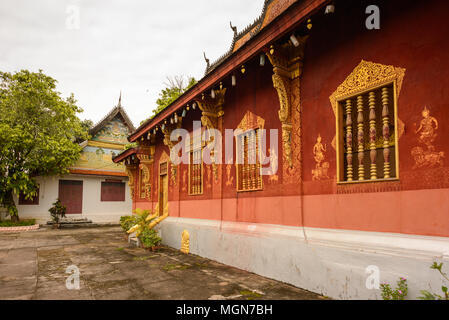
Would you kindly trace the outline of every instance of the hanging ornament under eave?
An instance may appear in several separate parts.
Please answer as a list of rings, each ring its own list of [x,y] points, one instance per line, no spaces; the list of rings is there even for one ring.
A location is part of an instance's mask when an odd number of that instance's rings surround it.
[[[270,45],[270,49],[269,52],[272,56],[273,55],[275,50],[274,49],[273,45]]]
[[[262,53],[260,55],[260,66],[264,66],[265,64],[265,55],[266,54]]]
[[[246,70],[244,65],[242,65],[241,68],[241,73],[244,74]]]
[[[224,89],[223,88],[223,85],[221,81],[220,83],[220,90]]]
[[[170,123],[173,124],[173,118],[170,118]]]
[[[156,129],[153,129],[153,135],[156,135]]]
[[[178,123],[178,118],[176,112],[174,118],[175,123]]]
[[[236,84],[236,77],[237,76],[233,75],[232,74],[231,81],[232,86],[235,86]]]
[[[214,99],[215,99],[215,92],[212,88],[211,93],[211,98]]]
[[[163,124],[162,125],[161,129],[164,130],[165,130],[165,123]]]
[[[312,29],[312,24],[311,19],[308,19],[307,22],[307,29],[310,30]]]
[[[184,109],[181,116],[184,118],[186,115],[186,109]]]
[[[193,103],[192,108],[194,111],[196,108],[196,103]]]

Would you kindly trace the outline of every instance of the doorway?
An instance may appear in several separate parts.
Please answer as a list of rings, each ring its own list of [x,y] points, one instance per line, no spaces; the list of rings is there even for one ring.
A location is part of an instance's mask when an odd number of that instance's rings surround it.
[[[162,162],[164,163],[160,163],[159,174],[159,196],[158,200],[159,206],[159,215],[162,216],[167,205],[168,201],[168,172],[167,167],[168,169],[168,163],[166,162]]]

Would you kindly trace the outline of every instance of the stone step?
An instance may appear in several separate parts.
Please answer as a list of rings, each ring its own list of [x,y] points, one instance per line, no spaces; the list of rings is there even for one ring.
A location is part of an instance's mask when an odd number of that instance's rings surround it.
[[[137,237],[133,236],[130,235],[128,239],[129,244],[132,246],[136,247],[140,247],[140,241]]]

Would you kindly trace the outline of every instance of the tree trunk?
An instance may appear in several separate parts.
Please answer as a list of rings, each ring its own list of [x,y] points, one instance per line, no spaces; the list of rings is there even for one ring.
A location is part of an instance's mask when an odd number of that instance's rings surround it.
[[[5,202],[3,204],[6,209],[7,209],[10,216],[12,222],[17,222],[19,221],[19,217],[17,208],[14,201],[13,195],[13,191],[11,190],[9,191],[8,191],[5,198]]]

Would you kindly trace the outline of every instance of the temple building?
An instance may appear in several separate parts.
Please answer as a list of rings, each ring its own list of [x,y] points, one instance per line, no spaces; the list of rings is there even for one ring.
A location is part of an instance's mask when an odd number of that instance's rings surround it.
[[[134,208],[169,210],[169,217],[159,226],[163,243],[181,249],[181,240],[188,232],[190,252],[202,256],[331,297],[343,299],[380,299],[379,281],[395,284],[399,277],[407,277],[410,298],[417,297],[422,289],[441,288],[441,278],[429,268],[433,261],[449,263],[449,92],[449,43],[447,39],[449,28],[445,15],[449,10],[449,3],[443,0],[423,1],[378,1],[370,7],[365,1],[284,0],[265,0],[262,15],[241,32],[231,25],[234,34],[230,50],[212,64],[208,61],[204,77],[163,111],[144,123],[127,138],[132,142],[138,142],[138,147],[127,150],[112,160],[126,166]],[[179,150],[175,129],[184,129],[191,137],[187,160],[180,163],[173,161]],[[210,153],[211,162],[204,161],[205,148],[211,144],[222,144],[222,151]],[[194,140],[195,134],[204,134],[205,139]],[[208,134],[218,129],[222,136]],[[225,133],[232,128],[231,138]],[[227,150],[231,140],[233,150]],[[266,144],[261,142],[265,132]]]
[[[15,200],[21,218],[35,218],[38,223],[45,223],[51,219],[48,210],[58,197],[66,208],[66,217],[76,219],[86,219],[96,222],[105,223],[103,222],[115,223],[119,220],[120,216],[129,215],[132,210],[132,202],[129,194],[128,179],[124,165],[112,162],[112,158],[122,152],[128,143],[127,136],[136,130],[121,104],[121,95],[118,104],[98,123],[89,130],[90,139],[81,143],[83,148],[79,159],[69,170],[69,174],[62,176],[40,177],[35,178],[39,185],[37,196],[30,200],[25,199],[20,196]]]

